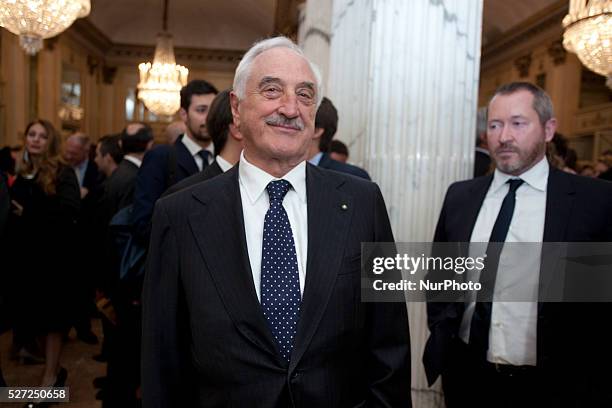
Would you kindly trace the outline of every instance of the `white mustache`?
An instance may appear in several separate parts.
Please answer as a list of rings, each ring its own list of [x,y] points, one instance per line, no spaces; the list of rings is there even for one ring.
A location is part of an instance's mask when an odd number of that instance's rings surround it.
[[[278,114],[273,114],[265,117],[265,123],[269,125],[275,126],[279,126],[288,127],[299,131],[303,130],[305,126],[303,122],[300,117],[292,118],[288,118],[282,115]]]

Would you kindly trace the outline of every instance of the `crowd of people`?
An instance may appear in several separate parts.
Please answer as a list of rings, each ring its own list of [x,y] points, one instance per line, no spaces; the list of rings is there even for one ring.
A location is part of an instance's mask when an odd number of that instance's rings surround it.
[[[91,327],[92,316],[102,320],[103,340],[98,360],[107,362],[107,375],[94,380],[104,407],[252,406],[279,407],[410,406],[410,344],[406,306],[398,303],[360,303],[359,296],[361,243],[394,241],[382,194],[365,170],[347,163],[349,148],[334,139],[339,115],[331,100],[322,96],[320,75],[297,46],[284,37],[260,41],[247,52],[237,68],[233,88],[219,92],[212,84],[196,78],[180,90],[180,120],[167,126],[165,143],[155,145],[152,128],[145,123],[129,123],[121,132],[93,141],[81,132],[63,138],[50,122],[39,118],[26,126],[22,148],[2,148],[0,183],[0,232],[7,257],[0,287],[0,330],[12,329],[12,357],[43,366],[37,386],[64,386],[70,375],[61,365],[62,344],[73,326],[78,339],[94,345],[98,340]],[[576,154],[557,131],[550,98],[538,86],[517,82],[499,88],[485,113],[479,113],[475,179],[449,187],[434,241],[612,241],[611,184],[575,174],[610,180],[612,153],[606,151],[597,165],[577,167]],[[431,384],[441,375],[448,407],[530,406],[534,403],[592,401],[608,401],[604,387],[590,374],[582,386],[553,395],[552,388],[564,363],[578,370],[592,365],[561,352],[550,340],[543,341],[537,321],[543,316],[556,322],[561,316],[551,307],[545,311],[508,306],[503,312],[474,303],[429,305],[430,338],[423,361]],[[545,206],[568,195],[576,197],[571,206]],[[545,335],[556,337],[563,329],[551,324]],[[510,331],[491,324],[492,318],[509,325]]]

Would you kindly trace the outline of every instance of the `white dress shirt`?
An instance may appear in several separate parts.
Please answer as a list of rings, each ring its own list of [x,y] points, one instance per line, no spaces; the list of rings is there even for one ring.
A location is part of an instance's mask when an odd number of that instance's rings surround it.
[[[494,363],[517,365],[536,365],[537,323],[538,306],[536,301],[538,288],[541,252],[541,245],[532,245],[517,258],[516,246],[511,250],[506,245],[501,253],[495,282],[494,299],[499,298],[509,299],[508,293],[518,291],[533,302],[514,302],[494,301],[492,309],[487,360]],[[516,192],[516,204],[505,243],[541,243],[543,239],[549,166],[547,159],[544,158],[533,167],[518,177],[525,181]],[[508,179],[515,178],[496,169],[490,186],[479,213],[470,239],[471,243],[487,243],[489,239],[503,200],[509,190]],[[472,293],[466,305],[459,333],[461,339],[465,342],[469,342],[470,327],[475,305],[476,294]],[[470,256],[482,256],[486,249],[486,244],[471,245]]]
[[[206,150],[210,152],[208,159],[208,164],[211,164],[214,159],[214,148],[212,143],[209,143],[207,147],[203,149],[186,134],[184,134],[180,141],[183,143],[194,159],[199,170],[202,171],[203,167],[203,161],[198,153],[202,150]]]
[[[258,299],[261,300],[260,294],[261,290],[261,264],[263,241],[263,232],[265,216],[269,208],[269,198],[266,188],[269,182],[279,179],[254,166],[246,160],[241,152],[239,168],[239,182],[249,260],[256,292]],[[282,178],[291,183],[292,188],[288,191],[283,201],[283,206],[287,213],[291,227],[296,248],[300,287],[300,293],[303,294],[305,281],[308,237],[307,231],[306,170],[306,164],[304,160]]]
[[[87,159],[78,165],[73,167],[74,170],[79,184],[79,187],[83,187],[83,183],[85,175],[89,161],[89,159]]]
[[[128,161],[129,161],[135,165],[139,168],[140,168],[142,164],[142,160],[140,160],[140,159],[130,155],[131,154],[127,154],[123,157]]]
[[[216,161],[219,166],[223,172],[226,172],[234,166],[229,162],[219,155],[218,154],[215,158]]]

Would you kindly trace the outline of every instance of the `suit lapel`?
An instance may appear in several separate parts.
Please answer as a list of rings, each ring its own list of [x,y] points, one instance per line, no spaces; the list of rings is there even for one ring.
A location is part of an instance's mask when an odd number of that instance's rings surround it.
[[[551,167],[547,187],[546,210],[543,242],[560,242],[565,241],[565,234],[568,222],[571,214],[575,196],[575,190],[570,178],[560,171]]]
[[[319,324],[333,289],[335,280],[342,261],[343,249],[353,212],[353,204],[350,196],[342,192],[338,189],[345,181],[333,182],[334,178],[327,177],[318,167],[307,164],[307,180],[308,242],[306,280],[296,338],[289,368],[289,373],[294,369],[306,350]],[[342,204],[346,204],[346,211],[341,208]]]
[[[183,135],[174,144],[176,152],[177,158],[177,165],[185,172],[187,176],[192,175],[198,173],[199,170],[195,161],[193,157],[187,148],[182,142],[182,138],[187,136]]]
[[[205,263],[209,271],[224,305],[237,328],[245,337],[268,353],[279,358],[273,338],[268,328],[256,295],[247,250],[242,207],[239,187],[237,166],[225,174],[218,176],[216,181],[222,183],[223,188],[214,191],[221,191],[213,197],[203,192],[207,189],[198,188],[193,191],[193,197],[202,203],[202,210],[189,216],[190,226]]]
[[[547,185],[546,207],[543,242],[546,243],[567,241],[566,236],[567,225],[571,217],[575,196],[575,189],[570,177],[561,171],[551,167]],[[556,267],[560,259],[564,257],[564,245],[557,245],[546,244],[542,246],[539,290],[540,298],[562,299],[565,279],[561,276],[565,273]],[[541,314],[544,303],[539,303],[539,310]]]
[[[469,242],[479,213],[482,206],[490,185],[493,179],[493,175],[489,175],[478,179],[476,183],[469,188],[469,195],[468,199],[464,200],[464,206],[460,212],[461,216],[457,223],[456,230],[458,233],[457,239],[452,239],[452,241],[463,242]]]

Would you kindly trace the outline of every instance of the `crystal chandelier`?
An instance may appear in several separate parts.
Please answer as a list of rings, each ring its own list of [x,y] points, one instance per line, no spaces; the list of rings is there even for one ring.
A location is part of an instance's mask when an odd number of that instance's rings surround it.
[[[589,69],[608,78],[607,83],[610,88],[612,84],[612,0],[570,0],[569,13],[563,20],[564,33],[563,44],[568,51],[575,53],[583,64]]]
[[[43,47],[43,39],[53,37],[64,31],[73,23],[75,19],[87,16],[90,11],[90,0],[0,0],[0,26],[19,36],[20,44],[29,55],[34,55]]]
[[[138,85],[138,97],[150,111],[159,116],[170,116],[176,113],[180,107],[180,90],[187,83],[188,69],[180,65],[176,65],[173,48],[172,37],[167,31],[167,14],[168,0],[164,0],[163,32],[158,34],[153,63],[148,62],[139,64],[140,78],[140,82]]]

